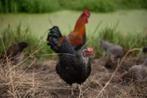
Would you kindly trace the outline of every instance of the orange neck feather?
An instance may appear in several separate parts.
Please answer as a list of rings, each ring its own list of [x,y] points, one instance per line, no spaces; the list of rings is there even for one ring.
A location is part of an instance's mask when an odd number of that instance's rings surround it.
[[[83,19],[88,17],[81,16],[77,21],[73,32],[79,34],[77,35],[81,35],[85,34],[85,26],[86,22],[85,24],[85,19]]]

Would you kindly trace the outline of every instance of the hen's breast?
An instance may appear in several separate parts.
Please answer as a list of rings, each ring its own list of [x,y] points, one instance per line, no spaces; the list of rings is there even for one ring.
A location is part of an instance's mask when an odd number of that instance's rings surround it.
[[[91,67],[84,64],[84,63],[78,54],[78,57],[75,53],[75,55],[62,54],[61,56],[60,54],[59,61],[59,62],[56,67],[57,74],[59,74],[59,75],[65,82],[69,84],[76,83],[80,84],[84,82],[88,77],[89,76],[91,71]]]

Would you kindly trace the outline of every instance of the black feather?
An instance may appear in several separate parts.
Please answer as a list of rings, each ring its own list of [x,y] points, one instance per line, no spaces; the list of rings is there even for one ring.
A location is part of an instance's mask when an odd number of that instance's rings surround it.
[[[60,77],[67,83],[71,85],[72,83],[76,83],[80,84],[84,82],[88,77],[89,76],[91,71],[91,67],[90,64],[88,64],[86,65],[83,60],[82,56],[80,52],[74,50],[72,46],[65,40],[65,41],[61,46],[60,48],[59,46],[59,49],[61,53],[60,55],[59,53],[59,62],[56,67],[56,70]]]
[[[62,36],[62,35],[58,27],[57,26],[53,26],[55,27],[52,27],[49,31],[47,39],[48,43],[46,44],[50,45],[51,49],[55,51],[56,52],[58,52],[58,46],[59,38],[63,37]]]

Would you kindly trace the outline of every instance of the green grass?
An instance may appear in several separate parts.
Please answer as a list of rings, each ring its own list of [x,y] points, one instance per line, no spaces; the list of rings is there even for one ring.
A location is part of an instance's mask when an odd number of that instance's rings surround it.
[[[12,29],[9,25],[4,31],[0,33],[0,54],[4,52],[4,50],[11,46],[13,44],[19,42],[23,42],[21,41],[27,42],[29,47],[26,50],[26,54],[28,54],[28,55],[32,53],[35,55],[33,56],[40,57],[38,58],[42,57],[42,55],[50,53],[52,53],[51,49],[49,48],[48,47],[44,40],[42,39],[44,38],[40,38],[40,39],[33,35],[32,34],[29,30],[29,28],[22,28],[21,24],[20,26],[19,24],[16,29]]]
[[[51,12],[60,10],[64,9],[77,10],[84,10],[82,9],[87,8],[91,10],[91,11],[98,12],[109,12],[114,11],[120,9],[146,9],[147,7],[147,0],[0,0],[0,12],[6,13],[13,12],[15,13],[20,12],[37,13]]]
[[[88,46],[94,47],[96,53],[96,57],[98,57],[102,55],[102,50],[99,46],[99,41],[102,39],[107,40],[109,41],[120,45],[124,47],[123,48],[127,50],[127,49],[136,48],[140,48],[146,45],[147,41],[147,32],[132,33],[124,34],[119,32],[114,29],[116,28],[106,28],[102,30],[98,30],[97,27],[95,31],[96,33],[93,35],[88,35],[88,40],[87,42]],[[14,30],[12,30],[10,26],[4,31],[0,33],[0,40],[0,53],[4,52],[4,49],[9,47],[12,43],[21,42],[19,41],[24,41],[28,43],[29,44],[29,48],[25,51],[29,54],[35,52],[33,51],[37,51],[37,54],[36,52],[35,56],[40,58],[41,57],[53,57],[49,55],[52,53],[52,52],[50,48],[49,47],[43,39],[44,38],[39,38],[32,35],[32,34],[29,30],[29,28],[22,29],[21,25],[20,25]],[[3,47],[4,45],[5,47],[5,48]]]
[[[97,31],[97,35],[92,36],[91,34],[90,38],[91,37],[88,44],[90,44],[88,45],[94,47],[96,52],[96,56],[98,57],[102,55],[102,51],[103,51],[100,47],[100,40],[106,40],[113,43],[121,45],[125,50],[131,49],[134,48],[141,48],[147,45],[147,31],[146,33],[144,32],[132,33],[124,34],[115,30],[115,28],[106,28],[100,31]]]

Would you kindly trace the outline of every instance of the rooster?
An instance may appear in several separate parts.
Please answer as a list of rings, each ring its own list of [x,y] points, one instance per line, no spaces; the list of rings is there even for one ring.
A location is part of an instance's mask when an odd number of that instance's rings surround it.
[[[51,49],[57,53],[58,53],[59,58],[59,62],[56,67],[57,74],[67,83],[71,85],[74,83],[76,83],[80,84],[84,82],[88,77],[90,75],[91,69],[91,62],[93,53],[93,49],[92,48],[88,48],[76,51],[76,50],[73,45],[69,42],[67,37],[63,36],[62,35],[58,27],[57,26],[53,26],[55,27],[51,28],[47,39],[48,43],[48,44],[51,48]]]
[[[90,13],[89,10],[84,10],[83,12],[78,19],[76,23],[73,31],[67,36],[68,40],[71,44],[73,47],[74,45],[74,47],[77,51],[79,49],[85,44],[86,40],[86,26],[85,26],[88,22],[88,18],[90,17]]]
[[[71,44],[69,40],[66,36],[62,36],[62,35],[58,27],[56,26],[52,28],[51,28],[49,32],[48,39],[47,37],[48,44],[51,48],[51,49],[57,53],[58,53],[59,61],[57,65],[56,66],[56,71],[57,73],[60,77],[62,79],[68,84],[72,86],[72,84],[77,83],[77,84],[82,84],[89,76],[91,72],[91,65],[94,52],[93,53],[93,48],[89,48],[81,49],[77,51],[73,45],[74,44]],[[79,85],[79,92],[81,92],[81,86]],[[71,88],[71,93],[73,96],[73,88]]]
[[[56,26],[52,27],[50,30],[47,38],[48,44],[54,52],[58,53],[59,59],[59,61],[56,67],[56,71],[60,78],[64,80],[67,84],[72,85],[73,83],[82,84],[89,76],[91,72],[91,66],[93,55],[94,55],[93,48],[85,48],[85,50],[83,46],[86,42],[86,29],[85,24],[88,23],[88,17],[90,16],[90,12],[88,10],[84,10],[83,12],[77,21],[74,30],[67,36],[62,36],[62,35],[58,27]],[[82,90],[79,87],[80,91]]]

